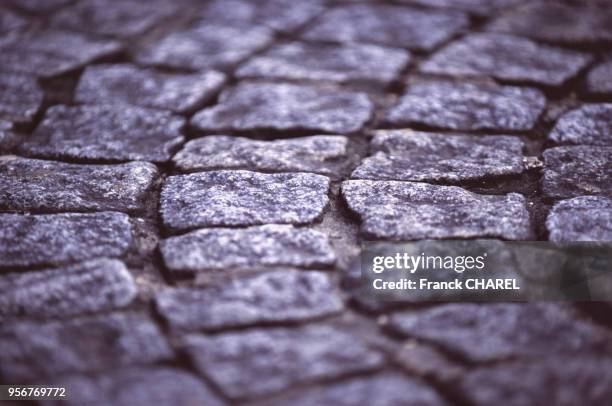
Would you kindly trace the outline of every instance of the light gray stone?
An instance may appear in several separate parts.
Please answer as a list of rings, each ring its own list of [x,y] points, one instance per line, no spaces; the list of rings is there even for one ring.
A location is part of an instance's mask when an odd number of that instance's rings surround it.
[[[590,93],[599,94],[612,94],[612,61],[607,61],[596,66],[588,73],[587,80],[587,89]]]
[[[546,224],[549,234],[549,240],[556,242],[595,241],[604,241],[608,242],[612,241],[612,199],[603,197],[591,196],[583,196],[567,200],[564,200],[555,204],[547,218]]]
[[[43,92],[37,84],[35,77],[24,74],[4,72],[0,72],[0,119],[16,123],[25,124],[31,124],[41,107],[44,96]]]
[[[554,142],[564,144],[612,145],[612,104],[588,104],[564,114],[557,122],[555,126],[548,136],[548,139]]]

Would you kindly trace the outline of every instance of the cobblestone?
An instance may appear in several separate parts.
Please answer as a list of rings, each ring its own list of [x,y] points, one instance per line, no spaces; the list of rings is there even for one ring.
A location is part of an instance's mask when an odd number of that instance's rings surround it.
[[[540,91],[530,88],[506,86],[500,86],[482,83],[455,83],[443,81],[421,81],[413,84],[408,84],[408,89],[401,99],[398,105],[391,109],[386,118],[389,123],[395,126],[415,124],[422,124],[430,127],[457,130],[525,131],[532,129],[545,106],[546,100],[544,96]]]
[[[379,239],[406,240],[441,238],[478,238],[528,239],[532,237],[529,217],[524,196],[514,193],[498,196],[479,195],[454,186],[439,186],[422,183],[387,181],[350,180],[343,183],[342,193],[351,211],[357,214],[361,221],[361,230],[366,236]]]
[[[341,90],[333,88],[325,88],[288,84],[244,83],[222,93],[218,105],[201,111],[192,118],[191,123],[198,129],[205,131],[307,131],[333,133],[350,133],[360,131],[373,113],[373,105],[366,94]]]
[[[612,104],[590,104],[571,111],[563,115],[558,121],[548,137],[553,142],[564,144],[612,145]]]
[[[16,123],[25,124],[31,123],[41,107],[44,95],[33,76],[21,74],[4,72],[0,72],[0,119]]]
[[[75,93],[76,102],[95,104],[104,104],[125,103],[149,108],[167,110],[177,113],[185,113],[196,110],[214,98],[225,82],[225,75],[215,71],[206,71],[195,74],[172,74],[160,73],[150,69],[143,69],[127,64],[118,64],[114,65],[97,65],[87,68],[81,78]]]
[[[503,136],[486,136],[452,135],[417,132],[410,130],[381,130],[376,132],[371,144],[374,151],[373,155],[363,160],[352,174],[352,178],[380,180],[439,181],[455,182],[472,180],[487,177],[507,175],[517,175],[523,173],[523,143],[515,137]]]
[[[0,209],[26,211],[61,211],[106,210],[129,211],[144,209],[146,195],[158,175],[158,170],[154,165],[143,162],[135,162],[119,165],[81,165],[15,157],[5,157],[0,160],[0,196]]]
[[[587,80],[587,89],[590,93],[597,94],[612,94],[612,61],[608,61],[597,65],[588,73]]]
[[[608,198],[592,196],[583,196],[567,200],[562,201],[554,205],[547,219],[546,224],[549,234],[549,240],[556,242],[589,241],[612,241],[612,199]]]
[[[44,158],[70,158],[82,160],[114,161],[145,160],[156,162],[164,162],[170,159],[172,150],[184,141],[180,131],[184,124],[184,120],[165,112],[136,107],[124,106],[103,105],[101,106],[53,106],[47,112],[44,119],[31,136],[22,146],[22,152]]]
[[[211,226],[245,226],[269,223],[292,224],[303,224],[312,222],[321,216],[328,202],[329,179],[321,175],[300,173],[263,174],[241,170],[237,171],[216,171],[168,177],[164,183],[161,194],[161,216],[166,227],[177,230]]]
[[[22,141],[22,137],[16,133],[13,123],[0,119],[0,153],[6,152],[12,149],[18,145]]]
[[[183,271],[193,272],[211,270],[225,270],[230,268],[249,269],[261,267],[266,268],[277,266],[289,266],[310,268],[331,266],[336,258],[326,235],[318,231],[285,225],[266,225],[250,227],[245,229],[219,228],[195,231],[181,236],[168,238],[162,242],[160,248],[166,265],[172,272]]]

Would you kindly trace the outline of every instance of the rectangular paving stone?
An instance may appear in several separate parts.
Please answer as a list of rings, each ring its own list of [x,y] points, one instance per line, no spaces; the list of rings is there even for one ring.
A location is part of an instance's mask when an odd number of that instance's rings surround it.
[[[528,39],[508,35],[492,34],[471,34],[458,41],[450,43],[420,65],[419,71],[430,74],[440,74],[454,76],[487,76],[510,81],[529,82],[551,86],[560,86],[575,75],[591,61],[591,57],[586,54],[538,44]]]
[[[429,309],[403,312],[392,315],[389,321],[389,327],[394,331],[404,336],[432,343],[471,362],[487,362],[500,361],[511,358],[540,357],[555,354],[580,353],[601,350],[606,346],[610,336],[608,332],[580,318],[578,314],[569,307],[551,303],[531,303],[527,304],[515,303],[476,304],[457,303],[440,305]]]
[[[374,370],[382,365],[384,360],[381,354],[371,349],[352,335],[332,326],[316,325],[302,328],[287,328],[259,329],[208,336],[191,335],[185,338],[185,348],[197,370],[213,382],[229,399],[241,399],[272,394],[297,385],[317,381],[323,381],[352,374]]]
[[[160,211],[165,226],[175,230],[189,229],[211,226],[244,226],[269,223],[292,224],[304,224],[312,222],[321,216],[328,202],[329,178],[320,175],[301,173],[264,174],[255,172],[240,170],[236,171],[215,171],[166,177],[161,193]]]
[[[533,237],[525,198],[516,192],[505,195],[479,195],[455,186],[442,186],[411,182],[352,180],[343,182],[342,194],[350,210],[357,214],[361,221],[361,231],[367,236],[379,239],[400,240],[459,238],[499,238],[511,240],[527,240]]]
[[[116,165],[81,165],[8,156],[0,158],[0,194],[0,209],[4,210],[61,212],[61,211],[106,210],[128,211],[143,210],[147,194],[159,174],[157,168],[152,164],[144,162],[133,162]]]
[[[17,317],[32,317],[39,318],[72,316],[90,312],[98,312],[111,310],[127,306],[134,300],[137,294],[137,288],[131,274],[120,260],[103,258],[64,267],[34,271],[25,273],[13,273],[0,275],[0,319],[5,319]]]
[[[277,46],[262,54],[252,58],[239,68],[236,73],[238,78],[258,78],[296,80],[325,81],[340,83],[382,85],[387,85],[397,79],[410,60],[410,54],[406,51],[400,49],[364,44],[325,45],[291,42]]]
[[[303,322],[338,313],[344,309],[342,299],[326,273],[301,271],[286,269],[222,282],[216,285],[200,289],[177,288],[159,292],[155,298],[157,310],[173,328],[184,330],[202,330],[211,331],[221,329],[266,324]]]
[[[191,123],[196,129],[212,132],[237,131],[308,131],[340,134],[357,132],[362,129],[373,113],[373,104],[365,93],[347,91],[334,88],[289,84],[250,83],[246,82],[226,91],[221,94],[218,105],[200,111],[192,118]]]
[[[177,113],[186,113],[199,108],[212,99],[225,83],[225,75],[215,71],[207,71],[191,74],[173,74],[161,73],[151,69],[144,69],[128,64],[115,64],[111,65],[96,65],[88,67],[81,76],[79,83],[75,91],[75,100],[80,103],[101,104],[125,103],[149,108],[167,110]]]
[[[160,243],[160,248],[166,267],[172,272],[193,272],[214,270],[225,271],[238,268],[243,270],[285,266],[306,268],[329,267],[335,262],[335,254],[326,235],[318,231],[305,228],[296,228],[290,225],[262,225],[242,229],[228,228],[218,228],[198,230],[187,234],[166,239]]]
[[[544,162],[544,175],[542,181],[543,192],[546,196],[554,198],[566,198],[584,195],[591,195],[612,196],[612,147],[590,146],[573,146],[569,147],[558,147],[545,150],[543,154]]]
[[[523,142],[516,137],[506,136],[485,136],[453,135],[418,132],[410,130],[381,130],[376,132],[372,142],[373,155],[364,159],[350,177],[358,179],[388,180],[432,181],[458,182],[496,176],[517,175],[523,172]]]
[[[418,124],[436,128],[459,130],[526,131],[534,127],[546,104],[546,97],[538,90],[524,87],[500,86],[489,83],[479,83],[440,81],[420,81],[408,85],[407,90],[397,105],[390,110],[386,117],[388,124],[395,126],[408,126],[412,124]]]
[[[334,8],[329,10],[309,29],[304,33],[303,37],[309,40],[323,41],[372,43],[424,51],[428,51],[452,37],[465,28],[468,24],[467,16],[462,13],[454,11],[436,11],[386,5],[354,4]]]
[[[18,268],[57,265],[100,257],[114,257],[123,255],[132,242],[131,227],[128,216],[124,214],[115,212],[101,212],[99,213],[77,213],[34,215],[6,214],[0,214],[0,249],[0,268]]]
[[[187,142],[184,146],[173,158],[173,163],[179,170],[186,171],[224,169],[242,169],[267,172],[313,172],[336,178],[349,166],[354,159],[348,142],[348,138],[340,135],[321,135],[264,141],[224,135],[211,135]]]
[[[136,313],[113,313],[103,315],[78,318],[70,321],[30,322],[9,323],[0,327],[0,345],[3,349],[0,353],[0,376],[3,380],[13,383],[53,378],[60,374],[117,369],[131,365],[146,364],[167,360],[173,357],[173,352],[157,326],[146,316]]]
[[[608,61],[597,65],[588,73],[586,81],[587,89],[589,93],[601,95],[607,95],[612,93],[612,61]]]
[[[189,29],[182,31],[175,31],[160,40],[137,51],[134,56],[135,60],[140,64],[144,65],[194,70],[211,69],[227,69],[232,68],[256,52],[266,47],[273,39],[272,32],[265,27],[257,26],[237,26],[225,25],[218,22],[212,24],[202,20]]]
[[[565,114],[558,120],[553,129],[548,135],[548,139],[556,143],[563,144],[612,145],[612,103],[605,104],[601,104],[588,104],[571,111]]]
[[[58,30],[48,30],[35,32],[21,36],[0,46],[0,70],[14,71],[31,74],[45,78],[51,77],[73,71],[89,63],[99,59],[116,55],[123,50],[122,45],[116,41],[101,39],[95,39],[73,32]]]
[[[182,129],[186,121],[167,112],[130,106],[110,105],[65,106],[59,105],[48,109],[43,120],[33,133],[21,147],[23,153],[44,158],[67,158],[83,160],[114,161],[142,160],[157,162],[164,162],[169,160],[174,149],[183,142]]]
[[[28,75],[16,73],[4,72],[0,71],[0,119],[20,124],[30,124],[34,119],[41,108],[44,96],[43,92],[39,87],[35,77]]]
[[[549,235],[550,240],[556,242],[597,241],[612,242],[612,198],[596,196],[582,196],[558,202],[554,205],[547,218],[546,225]]]

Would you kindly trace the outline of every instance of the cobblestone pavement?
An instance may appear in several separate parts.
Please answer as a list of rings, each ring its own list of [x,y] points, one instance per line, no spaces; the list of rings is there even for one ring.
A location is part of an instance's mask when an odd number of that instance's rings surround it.
[[[513,240],[612,240],[612,5],[604,0],[587,4],[512,0],[398,0],[394,2],[326,0],[174,0],[5,0],[0,9],[0,382],[68,385],[71,398],[66,404],[132,405],[136,404],[381,405],[609,405],[612,398],[612,308],[607,303],[451,304],[414,305],[373,301],[359,295],[359,250],[363,239],[495,238]]]

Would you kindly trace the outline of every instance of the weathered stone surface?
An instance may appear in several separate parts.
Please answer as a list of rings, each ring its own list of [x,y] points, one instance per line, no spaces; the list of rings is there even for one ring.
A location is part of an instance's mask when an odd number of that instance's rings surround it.
[[[375,154],[365,159],[352,174],[352,178],[363,179],[386,180],[436,181],[458,182],[486,177],[519,174],[523,171],[523,142],[515,137],[505,136],[484,136],[452,135],[417,132],[410,130],[382,130],[376,132],[372,145]]]
[[[10,150],[16,146],[22,141],[22,137],[16,133],[13,123],[0,119],[0,154]]]
[[[612,147],[582,146],[575,146],[571,147],[558,147],[545,150],[543,154],[545,165],[544,174],[542,182],[543,191],[546,196],[556,198],[565,198],[586,195],[595,195],[612,196]]]
[[[431,74],[443,74],[455,76],[488,76],[511,81],[530,82],[552,86],[559,86],[577,74],[592,59],[589,55],[538,44],[530,40],[514,36],[497,34],[473,34],[465,37],[459,41],[451,43],[436,53],[420,66],[420,71]]]
[[[81,375],[72,375],[54,380],[51,385],[69,388],[69,397],[57,403],[77,406],[86,405],[109,405],[122,406],[145,405],[174,405],[185,406],[192,405],[221,406],[225,403],[197,378],[187,372],[171,367],[147,367],[118,370],[103,374],[99,374],[92,377]]]
[[[421,6],[444,9],[454,9],[464,11],[479,16],[488,16],[500,10],[524,1],[525,0],[401,0],[402,3],[413,4]]]
[[[358,406],[362,405],[379,406],[413,405],[428,406],[442,406],[448,404],[431,387],[421,380],[398,373],[388,372],[370,376],[354,378],[348,381],[313,388],[282,399],[282,403],[297,406],[325,405],[348,406]]]
[[[488,30],[526,36],[545,41],[570,44],[579,43],[595,43],[603,41],[612,41],[612,26],[610,22],[612,18],[612,12],[609,7],[575,7],[553,2],[527,2],[522,6],[514,9],[495,20],[488,26]]]
[[[52,321],[44,323],[30,322],[9,323],[0,327],[0,345],[3,350],[0,354],[0,376],[4,380],[12,382],[21,382],[33,379],[51,378],[63,373],[95,371],[119,368],[130,365],[145,364],[170,359],[173,355],[172,351],[158,327],[146,316],[136,313],[115,313],[96,316],[83,317],[67,321]]]
[[[0,268],[25,267],[52,265],[80,261],[92,258],[108,256],[119,256],[125,253],[131,242],[131,226],[127,215],[114,212],[103,212],[91,214],[77,213],[41,215],[0,214]]]
[[[222,93],[218,105],[201,111],[192,118],[191,124],[200,130],[211,131],[264,131],[268,130],[285,131],[296,130],[332,133],[349,133],[359,131],[370,118],[373,112],[373,104],[365,93],[351,92],[337,89],[289,84],[243,83]]]
[[[382,239],[407,240],[438,238],[461,238],[488,237],[515,240],[528,239],[533,236],[525,200],[523,196],[515,193],[499,196],[479,195],[455,186],[439,186],[422,183],[386,181],[352,180],[342,183],[342,193],[350,209],[361,218],[361,231],[368,236]]]
[[[611,357],[600,354],[586,354],[577,356],[567,356],[559,355],[536,361],[516,361],[476,369],[466,375],[460,384],[459,389],[472,404],[479,406],[502,404],[510,406],[518,406],[543,404],[552,404],[562,406],[570,406],[580,404],[606,404],[612,396],[612,372],[609,367],[612,362]]]
[[[268,324],[307,321],[340,312],[343,308],[342,300],[326,273],[289,270],[280,270],[249,277],[236,279],[203,289],[193,289],[179,288],[160,292],[155,299],[158,310],[173,328],[189,330],[215,330],[225,328],[240,327],[263,323]]]
[[[159,41],[137,52],[135,56],[137,62],[147,65],[198,70],[213,68],[226,69],[233,67],[254,53],[262,49],[272,41],[272,32],[266,28],[249,26],[236,27],[220,24],[211,24],[203,21],[192,28],[184,31],[173,32]]]
[[[18,14],[10,10],[11,9],[0,8],[0,33],[5,35],[24,28],[28,25],[28,20],[27,20]]]
[[[607,332],[587,322],[583,321],[568,307],[562,307],[557,304],[470,304],[462,303],[441,305],[430,309],[397,313],[390,318],[390,327],[401,334],[433,343],[472,362],[488,362],[520,357],[540,357],[544,355],[576,353],[603,350],[610,338]]]
[[[153,164],[142,162],[133,162],[117,165],[82,165],[23,158],[12,156],[0,157],[0,209],[26,211],[37,210],[52,211],[110,210],[125,211],[140,210],[144,208],[146,195],[158,175],[158,170]]]
[[[349,150],[348,138],[336,135],[322,135],[265,141],[254,140],[246,138],[221,135],[212,135],[190,141],[172,158],[176,167],[184,171],[220,169],[241,169],[270,172],[315,172],[336,178],[352,161]]]
[[[22,146],[22,152],[45,158],[71,158],[85,160],[119,161],[134,160],[143,160],[157,162],[164,162],[170,159],[173,149],[184,141],[181,132],[185,120],[165,112],[137,107],[109,105],[100,106],[55,106],[48,109],[43,121]]]
[[[373,370],[383,364],[383,357],[348,333],[328,325],[316,325],[307,327],[291,329],[287,328],[259,329],[233,333],[227,333],[209,337],[192,335],[186,338],[186,349],[196,368],[216,385],[228,398],[237,399],[267,395],[299,384],[335,378],[354,373]]]
[[[161,242],[160,247],[165,264],[172,271],[195,271],[261,268],[267,268],[275,266],[316,267],[324,267],[332,265],[335,261],[335,255],[326,235],[318,231],[286,225],[264,225],[242,229],[218,228],[199,230],[181,236],[169,238]]]
[[[311,40],[346,42],[366,42],[426,51],[432,49],[443,42],[449,39],[468,25],[468,18],[462,13],[453,11],[449,12],[423,10],[386,5],[377,5],[355,4],[336,8],[326,12],[320,20],[304,34],[305,38]]]
[[[603,197],[589,196],[584,196],[558,202],[560,203],[555,204],[547,218],[546,225],[549,232],[549,240],[556,242],[591,241],[612,241],[612,199]]]
[[[81,103],[102,104],[126,103],[143,107],[166,110],[178,113],[184,113],[195,110],[213,98],[225,83],[225,75],[215,71],[205,71],[193,74],[172,74],[162,73],[149,69],[144,69],[128,64],[117,64],[115,65],[95,65],[87,68],[81,78],[75,94],[76,101]]]
[[[97,259],[71,266],[23,273],[13,273],[0,276],[0,319],[15,317],[67,317],[89,312],[105,311],[126,306],[132,302],[137,293],[137,288],[131,275],[125,266],[121,261],[112,259]]]
[[[37,83],[35,78],[29,75],[20,74],[16,73],[0,72],[0,119],[21,124],[27,123],[31,123],[41,107],[44,95]]]
[[[58,13],[52,18],[52,25],[62,28],[78,31],[84,31],[95,34],[108,36],[125,37],[141,34],[174,13],[178,9],[174,3],[155,0],[143,2],[135,0],[123,0],[119,2],[111,0],[82,0]]]
[[[164,224],[171,229],[177,230],[211,226],[243,226],[269,223],[290,224],[304,224],[312,222],[321,216],[328,202],[329,178],[320,175],[301,173],[290,173],[268,174],[240,170],[236,171],[215,171],[168,177],[164,183],[161,194],[161,214]]]
[[[213,23],[219,23],[242,26],[247,25],[263,25],[277,31],[293,31],[309,21],[323,10],[323,3],[319,0],[300,1],[286,0],[260,0],[256,2],[241,0],[213,0],[206,5],[201,15],[204,20]]]
[[[609,62],[602,63],[594,67],[589,73],[587,77],[587,89],[590,93],[597,94],[608,94],[612,93],[612,61],[607,61]]]
[[[119,42],[107,40],[89,38],[73,32],[61,31],[41,31],[18,37],[0,47],[0,69],[33,74],[40,77],[51,77],[75,70],[95,60],[117,54],[123,49]]]
[[[548,136],[549,140],[563,144],[612,145],[612,104],[590,104],[571,111],[563,115],[557,122],[555,126]]]
[[[431,127],[458,130],[526,131],[532,129],[547,103],[544,96],[539,90],[523,87],[501,86],[482,83],[456,83],[444,81],[421,81],[409,85],[407,90],[397,106],[390,110],[386,120],[391,124],[397,125],[423,124]]]
[[[410,54],[404,50],[364,44],[320,45],[292,42],[273,48],[262,55],[254,57],[236,71],[237,77],[242,78],[258,78],[327,81],[342,83],[373,84],[386,85],[397,79],[410,60]]]

